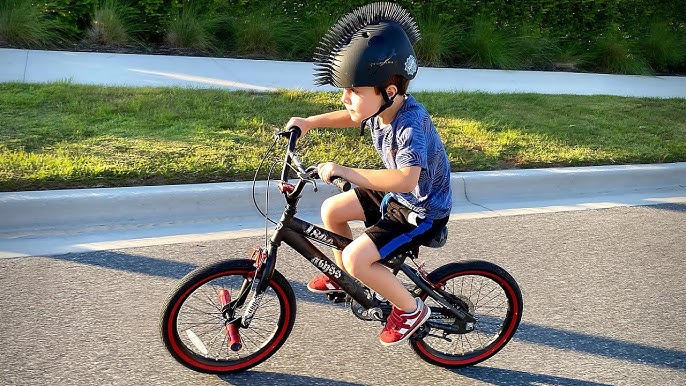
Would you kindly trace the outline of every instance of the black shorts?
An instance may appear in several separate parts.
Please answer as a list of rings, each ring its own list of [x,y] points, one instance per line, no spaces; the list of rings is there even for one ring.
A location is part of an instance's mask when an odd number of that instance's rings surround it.
[[[400,253],[417,248],[436,237],[447,224],[449,217],[438,219],[417,219],[417,226],[407,220],[412,211],[395,200],[389,199],[385,214],[383,218],[380,210],[381,202],[386,193],[364,188],[356,187],[355,192],[365,214],[365,232],[374,243],[379,251],[382,260],[395,256]]]

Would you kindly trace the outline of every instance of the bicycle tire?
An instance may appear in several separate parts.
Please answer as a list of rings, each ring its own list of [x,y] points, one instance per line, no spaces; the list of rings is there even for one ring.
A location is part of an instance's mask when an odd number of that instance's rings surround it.
[[[204,373],[223,374],[243,371],[264,362],[282,346],[290,334],[295,321],[296,307],[294,292],[287,280],[278,271],[274,271],[256,314],[248,329],[239,328],[244,345],[237,353],[231,350],[226,336],[224,320],[216,293],[223,288],[235,296],[244,278],[255,272],[254,261],[247,260],[226,260],[198,268],[185,276],[165,301],[160,322],[160,332],[166,348],[177,361],[188,368]],[[269,321],[267,311],[274,312],[277,317]],[[246,303],[235,313],[241,316]]]
[[[467,304],[469,311],[477,321],[472,332],[467,333],[443,335],[441,330],[426,331],[422,339],[411,339],[410,344],[417,355],[427,362],[443,367],[454,368],[470,366],[484,361],[497,353],[508,343],[515,333],[521,320],[523,304],[521,290],[512,276],[496,264],[484,261],[464,261],[449,264],[439,267],[427,276],[432,283],[439,285],[458,299],[454,303]],[[445,323],[454,322],[455,318],[450,319],[450,313],[432,299],[427,299],[427,292],[422,292],[419,296],[432,307],[432,317]],[[435,335],[436,331],[442,335]]]

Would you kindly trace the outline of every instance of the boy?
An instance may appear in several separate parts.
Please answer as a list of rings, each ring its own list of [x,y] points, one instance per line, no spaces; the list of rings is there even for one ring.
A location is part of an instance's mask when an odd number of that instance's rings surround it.
[[[292,117],[286,126],[300,126],[303,135],[316,127],[345,128],[358,126],[370,128],[374,146],[382,158],[386,169],[376,170],[350,168],[330,162],[318,164],[319,177],[328,184],[333,176],[340,176],[358,186],[354,189],[327,199],[322,206],[321,213],[324,227],[352,239],[352,233],[348,221],[362,220],[369,228],[342,251],[334,250],[335,260],[340,267],[393,304],[393,309],[380,335],[382,345],[392,345],[405,341],[430,317],[430,309],[418,298],[414,298],[393,273],[378,262],[402,251],[410,250],[433,238],[446,226],[451,209],[450,166],[444,147],[426,110],[407,92],[408,82],[416,76],[417,64],[412,46],[419,38],[417,26],[408,13],[395,3],[377,3],[364,6],[341,18],[322,39],[315,55],[315,85],[329,84],[343,89],[342,101],[346,109],[305,118]],[[335,292],[340,289],[323,274],[308,283],[310,291],[321,293]]]

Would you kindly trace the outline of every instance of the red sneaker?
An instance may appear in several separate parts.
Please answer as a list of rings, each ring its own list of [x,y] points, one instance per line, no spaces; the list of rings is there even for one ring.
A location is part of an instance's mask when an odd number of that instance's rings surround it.
[[[326,275],[320,275],[310,280],[307,286],[308,290],[312,292],[319,293],[328,293],[343,292],[339,286],[334,282],[329,279]]]
[[[420,327],[427,321],[431,313],[430,309],[423,303],[421,299],[416,298],[417,304],[417,310],[411,313],[405,313],[394,306],[391,313],[388,318],[385,326],[380,335],[381,344],[385,346],[395,345],[404,341],[409,337]]]

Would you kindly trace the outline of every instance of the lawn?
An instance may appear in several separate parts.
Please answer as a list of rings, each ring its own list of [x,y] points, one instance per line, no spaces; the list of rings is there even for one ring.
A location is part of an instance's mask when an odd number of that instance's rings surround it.
[[[69,83],[40,84],[3,83],[0,89],[0,191],[238,181],[251,179],[275,133],[292,116],[305,116],[341,108],[339,94],[292,91],[265,93],[169,88],[130,88],[74,85]],[[686,99],[667,99],[525,94],[445,93],[414,93],[415,97],[427,106],[444,141],[454,171],[686,161]],[[312,131],[300,144],[301,153],[307,164],[328,160],[360,167],[382,167],[367,137],[360,137],[358,129]]]

